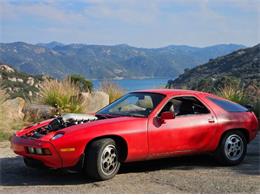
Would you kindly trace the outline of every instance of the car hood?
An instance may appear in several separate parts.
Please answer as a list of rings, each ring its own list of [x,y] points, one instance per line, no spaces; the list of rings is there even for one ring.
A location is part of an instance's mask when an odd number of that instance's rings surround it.
[[[121,117],[117,117],[111,118],[98,120],[87,123],[77,125],[73,126],[60,130],[60,131],[64,131],[67,133],[71,133],[77,131],[87,130],[87,131],[100,129],[101,128],[105,130],[121,129],[128,129],[133,127],[134,126],[138,126],[139,123],[145,123],[147,122],[147,118],[136,117],[120,116]]]

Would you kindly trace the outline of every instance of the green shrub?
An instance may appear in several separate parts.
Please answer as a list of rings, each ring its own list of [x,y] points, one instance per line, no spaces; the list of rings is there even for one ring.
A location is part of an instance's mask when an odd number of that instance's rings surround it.
[[[71,81],[73,83],[78,86],[81,91],[86,92],[92,92],[93,90],[93,84],[90,80],[86,80],[83,76],[79,75],[72,75],[68,77]]]
[[[80,92],[79,87],[74,84],[70,79],[65,79],[61,81],[55,80],[48,80],[44,81],[40,87],[39,97],[40,103],[41,103],[49,105],[57,108],[60,114],[61,113],[70,113],[68,112],[78,113],[82,112],[84,108],[82,99],[80,96]]]
[[[116,84],[110,81],[103,81],[101,84],[100,90],[108,94],[109,96],[109,101],[110,103],[116,100],[122,96],[125,92],[123,89]]]
[[[239,86],[233,85],[227,85],[222,88],[221,87],[217,93],[217,95],[221,96],[222,97],[230,100],[237,103],[242,104],[246,104],[248,103],[246,93],[245,95],[243,88],[242,90]]]
[[[9,139],[12,135],[12,133],[10,132],[5,132],[1,130],[0,133],[0,141],[4,141]]]

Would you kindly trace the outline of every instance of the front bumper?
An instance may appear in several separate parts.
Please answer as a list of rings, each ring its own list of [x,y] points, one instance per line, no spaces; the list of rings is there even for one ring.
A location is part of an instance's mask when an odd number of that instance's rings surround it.
[[[38,139],[24,138],[13,135],[11,139],[11,148],[15,153],[24,157],[27,157],[41,161],[45,166],[56,169],[58,168],[62,168],[63,166],[62,160],[59,154],[51,142],[47,141],[43,141]],[[51,154],[52,155],[45,155],[31,154],[27,152],[27,147],[43,148],[47,148],[50,150]]]

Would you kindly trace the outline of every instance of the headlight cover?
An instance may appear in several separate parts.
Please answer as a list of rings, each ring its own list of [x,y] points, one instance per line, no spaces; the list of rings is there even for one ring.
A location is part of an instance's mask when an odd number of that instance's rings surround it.
[[[51,138],[51,140],[55,140],[60,138],[65,134],[63,133],[59,133],[55,135]]]

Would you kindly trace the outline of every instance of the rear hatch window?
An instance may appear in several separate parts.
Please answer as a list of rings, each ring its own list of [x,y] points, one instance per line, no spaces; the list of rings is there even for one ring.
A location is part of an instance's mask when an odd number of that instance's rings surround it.
[[[229,112],[248,112],[248,109],[245,107],[239,104],[229,101],[208,96],[207,99],[208,99],[223,109]]]

